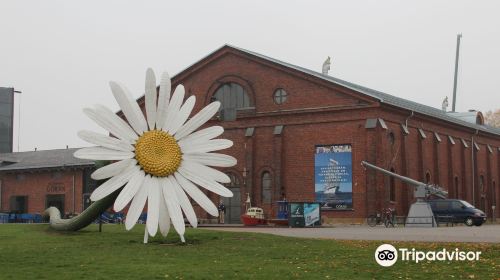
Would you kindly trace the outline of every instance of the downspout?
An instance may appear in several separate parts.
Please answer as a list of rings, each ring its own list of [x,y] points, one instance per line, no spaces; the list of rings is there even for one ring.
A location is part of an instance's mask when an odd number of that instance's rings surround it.
[[[73,208],[73,214],[76,213],[75,200],[75,171],[73,171],[72,180],[72,185],[73,203],[72,202]]]
[[[414,116],[414,111],[412,110],[410,115],[405,119],[405,126],[408,130],[408,120],[412,117]]]
[[[471,150],[472,176],[472,203],[475,207],[475,165],[474,154],[475,146],[474,139],[474,135],[478,135],[478,131],[476,128],[476,132],[471,136]]]
[[[408,156],[406,155],[406,151],[404,151],[405,155],[405,164],[404,162],[405,168],[406,170],[404,171],[406,176],[409,176],[410,172],[409,171]],[[410,115],[405,119],[405,126],[409,133],[408,123],[409,119],[413,117],[414,115],[414,111],[412,110]],[[407,203],[413,199],[413,197],[412,195],[410,199],[410,192],[406,192],[406,203]],[[402,141],[405,141],[405,149],[407,149],[406,142],[406,138]],[[407,185],[408,187],[410,186],[408,185]],[[405,189],[408,190],[408,188]]]

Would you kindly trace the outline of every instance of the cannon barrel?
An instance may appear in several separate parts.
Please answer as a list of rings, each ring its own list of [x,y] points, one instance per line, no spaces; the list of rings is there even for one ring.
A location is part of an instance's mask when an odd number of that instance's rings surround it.
[[[389,176],[392,176],[399,179],[408,184],[413,185],[418,188],[415,191],[415,197],[423,197],[426,195],[423,192],[427,191],[432,194],[438,197],[445,199],[448,194],[448,192],[436,186],[427,184],[395,173],[384,169],[369,163],[365,161],[362,161],[361,164],[366,167],[368,167],[381,172]]]
[[[369,163],[365,161],[361,161],[362,165],[376,170],[381,172],[387,175],[395,177],[407,183],[408,184],[416,186],[426,186],[426,184],[422,182],[417,181],[408,177],[403,176],[384,169]]]

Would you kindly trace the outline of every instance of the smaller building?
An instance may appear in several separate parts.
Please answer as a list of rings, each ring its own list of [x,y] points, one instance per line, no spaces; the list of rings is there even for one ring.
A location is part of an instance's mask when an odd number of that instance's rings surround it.
[[[94,170],[95,161],[74,158],[73,153],[78,149],[58,149],[52,150],[36,151],[0,154],[0,212],[19,213],[41,213],[48,207],[52,206],[56,207],[64,214],[81,213],[90,203],[90,193],[96,188],[97,183],[89,177]]]

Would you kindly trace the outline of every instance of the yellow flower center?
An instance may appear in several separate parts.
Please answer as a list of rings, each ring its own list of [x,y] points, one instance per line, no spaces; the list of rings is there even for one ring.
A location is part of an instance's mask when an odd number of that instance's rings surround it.
[[[164,131],[156,130],[152,130],[146,132],[140,136],[136,143],[135,150],[135,158],[146,173],[159,177],[164,177],[174,173],[178,168],[181,162],[181,150],[174,137]]]

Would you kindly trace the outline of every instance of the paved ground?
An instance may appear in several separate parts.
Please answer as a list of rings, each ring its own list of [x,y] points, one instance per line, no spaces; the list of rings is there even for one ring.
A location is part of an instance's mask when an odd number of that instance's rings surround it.
[[[259,227],[208,227],[205,229],[238,232],[252,232],[265,233],[285,236],[311,238],[337,239],[352,240],[380,240],[403,241],[443,242],[477,242],[500,243],[500,225],[496,225],[485,225],[478,227],[457,226],[453,227],[423,228],[407,228],[401,227],[391,228],[387,228],[380,226],[375,227],[361,226],[346,226],[313,228],[289,228]]]

